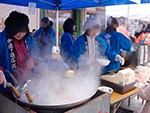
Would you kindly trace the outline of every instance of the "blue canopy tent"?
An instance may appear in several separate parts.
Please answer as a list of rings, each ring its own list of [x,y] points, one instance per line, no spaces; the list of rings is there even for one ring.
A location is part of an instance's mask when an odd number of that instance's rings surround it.
[[[141,3],[150,3],[150,0],[141,0]]]
[[[117,5],[130,4],[134,4],[136,3],[132,1],[134,0],[0,0],[0,3],[9,4],[23,6],[29,6],[27,5],[31,2],[32,3],[36,3],[36,7],[39,8],[46,9],[57,10],[61,10],[74,9],[88,7],[95,7],[102,6]]]
[[[132,4],[136,4],[136,2],[132,2],[136,0],[0,0],[0,3],[15,5],[24,6],[28,6],[30,2],[31,3],[35,3],[36,4],[36,8],[46,9],[55,10],[57,11],[56,14],[56,27],[57,25],[56,34],[57,32],[56,36],[57,40],[56,44],[57,50],[58,48],[58,10],[62,10],[75,9],[89,7],[107,6],[111,5],[115,5]],[[142,1],[146,1],[148,0],[144,0]]]

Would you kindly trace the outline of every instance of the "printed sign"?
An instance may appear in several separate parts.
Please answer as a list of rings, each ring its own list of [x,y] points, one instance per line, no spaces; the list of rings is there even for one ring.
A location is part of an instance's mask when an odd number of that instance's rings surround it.
[[[33,3],[29,2],[28,9],[28,14],[31,15],[35,15],[36,13],[36,3]]]

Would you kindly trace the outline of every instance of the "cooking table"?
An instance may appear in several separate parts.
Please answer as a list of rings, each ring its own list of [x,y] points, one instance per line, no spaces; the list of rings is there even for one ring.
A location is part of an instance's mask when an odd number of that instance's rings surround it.
[[[139,89],[137,86],[136,88],[124,94],[120,94],[116,92],[112,92],[110,99],[111,109],[110,113],[111,111],[111,113],[115,113],[116,111],[119,107],[123,101],[125,99],[129,98],[128,105],[130,105],[130,97],[135,94],[137,94],[137,93]]]

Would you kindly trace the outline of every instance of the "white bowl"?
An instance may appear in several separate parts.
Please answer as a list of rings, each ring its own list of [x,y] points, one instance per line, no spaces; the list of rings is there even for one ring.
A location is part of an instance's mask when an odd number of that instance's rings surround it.
[[[109,87],[105,86],[102,86],[98,87],[98,90],[105,92],[107,92],[112,93],[113,91],[113,89]]]
[[[97,59],[97,62],[100,63],[98,64],[102,66],[106,66],[111,62],[109,60],[105,59]]]

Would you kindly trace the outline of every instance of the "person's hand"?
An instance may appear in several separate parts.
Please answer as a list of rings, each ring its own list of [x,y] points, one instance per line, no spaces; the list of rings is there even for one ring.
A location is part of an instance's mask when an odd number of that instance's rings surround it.
[[[4,83],[2,84],[4,84],[4,88],[6,88],[7,82],[4,74],[2,70],[0,70],[0,84]]]
[[[29,57],[25,64],[25,67],[30,70],[34,67],[34,59],[31,57]]]
[[[119,55],[116,55],[115,60],[116,61],[118,61],[123,65],[125,61],[124,62],[124,58]]]

